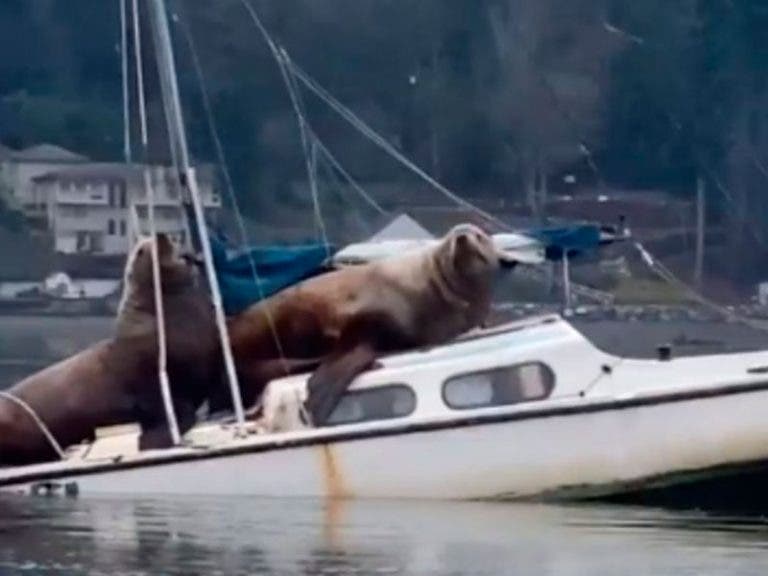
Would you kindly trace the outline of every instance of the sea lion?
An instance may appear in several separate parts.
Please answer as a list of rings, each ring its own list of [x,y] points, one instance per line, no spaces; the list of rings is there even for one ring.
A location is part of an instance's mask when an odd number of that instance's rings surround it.
[[[225,388],[221,349],[212,302],[201,284],[197,265],[177,252],[174,246],[165,234],[157,234],[166,339],[167,370],[171,384],[173,401],[181,434],[194,424],[196,411],[202,404]],[[151,237],[137,243],[126,267],[124,290],[118,310],[114,342],[146,362],[146,369],[154,371],[152,381],[143,383],[134,391],[143,417],[142,447],[168,446],[171,440],[162,404],[157,376],[158,332],[152,270]]]
[[[306,407],[314,425],[323,424],[355,376],[374,365],[378,355],[446,342],[479,325],[489,313],[494,278],[500,266],[511,267],[517,262],[496,249],[490,236],[476,226],[465,224],[453,228],[436,246],[405,255],[327,273],[307,280],[252,306],[229,321],[230,337],[246,403],[258,398],[267,382],[264,377],[280,375],[281,357],[289,359],[284,373],[294,372],[301,360],[318,367],[309,379]]]
[[[158,349],[151,260],[151,237],[138,242],[128,259],[125,273],[124,290],[117,317],[114,336],[28,377],[7,391],[28,405],[46,426],[63,448],[93,436],[95,428],[136,421],[142,425],[141,449],[168,445],[170,440],[162,403],[158,373]],[[197,285],[197,269],[176,256],[172,244],[162,233],[158,238],[167,338],[168,370],[173,400],[182,434],[193,424],[196,410],[221,380],[220,349],[211,305],[206,293]],[[50,460],[58,455],[34,420],[19,404],[0,396],[0,465],[21,464]]]

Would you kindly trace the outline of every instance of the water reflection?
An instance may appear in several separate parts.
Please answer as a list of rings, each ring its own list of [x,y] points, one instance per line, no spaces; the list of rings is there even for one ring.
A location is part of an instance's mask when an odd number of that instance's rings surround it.
[[[414,574],[553,574],[695,574],[700,573],[763,574],[768,551],[768,525],[763,519],[713,516],[700,512],[677,512],[619,506],[582,506],[560,507],[531,505],[377,502],[346,503],[332,514],[325,503],[311,500],[233,499],[81,500],[13,498],[0,500],[0,573],[109,574],[113,576],[128,574]]]

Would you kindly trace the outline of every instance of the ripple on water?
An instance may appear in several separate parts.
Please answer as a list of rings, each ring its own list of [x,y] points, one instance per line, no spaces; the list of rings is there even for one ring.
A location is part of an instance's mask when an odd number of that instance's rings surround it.
[[[83,500],[13,498],[0,500],[0,574],[105,574],[111,576],[154,574],[182,575],[250,574],[379,574],[383,575],[492,574],[600,575],[649,574],[764,574],[768,526],[764,519],[708,515],[702,512],[678,512],[620,506],[551,506],[492,504],[377,502],[344,503],[331,507],[314,500],[239,499],[231,498],[116,500]]]

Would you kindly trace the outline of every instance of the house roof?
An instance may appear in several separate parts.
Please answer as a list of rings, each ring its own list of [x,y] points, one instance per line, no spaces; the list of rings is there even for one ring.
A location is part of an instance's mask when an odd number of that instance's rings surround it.
[[[19,151],[12,152],[12,158],[19,162],[50,162],[71,163],[84,162],[89,161],[87,157],[68,150],[59,146],[47,143],[32,146]]]
[[[388,240],[402,239],[415,240],[425,240],[434,239],[433,235],[407,214],[400,214],[383,228],[367,240],[370,242],[376,242]]]
[[[442,236],[454,226],[465,223],[474,224],[491,233],[504,231],[499,226],[492,223],[475,211],[466,208],[447,206],[419,206],[409,208],[409,212],[420,225],[436,237]],[[522,230],[541,226],[535,219],[518,215],[514,213],[497,211],[492,214],[512,230]]]
[[[47,172],[34,178],[33,181],[39,183],[65,179],[69,181],[94,181],[113,180],[117,179],[136,182],[140,182],[143,177],[144,165],[109,162],[98,163],[94,162],[89,162],[73,166],[69,166]],[[210,181],[213,176],[213,170],[211,166],[205,165],[196,168],[198,178],[205,181]],[[166,178],[170,178],[172,173],[170,169],[166,168],[163,173]],[[151,166],[155,170],[158,166]]]

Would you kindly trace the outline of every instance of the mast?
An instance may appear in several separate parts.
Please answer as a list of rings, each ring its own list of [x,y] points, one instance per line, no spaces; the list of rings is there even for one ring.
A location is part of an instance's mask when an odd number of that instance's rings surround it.
[[[214,269],[210,244],[206,228],[204,212],[200,197],[198,184],[195,172],[190,163],[176,74],[174,57],[168,20],[164,0],[149,0],[152,26],[154,36],[162,93],[169,124],[169,136],[171,147],[182,186],[188,190],[192,205],[199,241],[202,249],[205,268],[215,311],[215,315],[235,414],[240,431],[243,432],[245,421],[240,391],[229,339],[218,280]]]
[[[123,134],[124,160],[127,164],[131,164],[130,116],[130,109],[128,73],[128,40],[126,0],[119,0],[120,6],[121,38],[121,58],[122,80],[123,118]]]
[[[139,6],[138,0],[132,0],[134,43],[136,66],[136,74],[142,158],[142,166],[143,184],[148,206],[149,229],[152,240],[151,253],[154,299],[158,336],[158,373],[162,397],[171,438],[174,445],[178,445],[182,442],[177,418],[174,409],[167,367],[167,340],[165,328],[165,320],[159,252],[156,229],[155,208],[155,194],[154,185],[151,180],[148,162],[148,127],[145,96]]]

